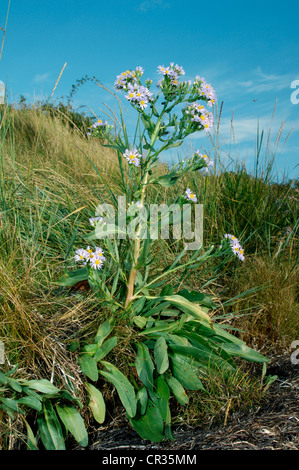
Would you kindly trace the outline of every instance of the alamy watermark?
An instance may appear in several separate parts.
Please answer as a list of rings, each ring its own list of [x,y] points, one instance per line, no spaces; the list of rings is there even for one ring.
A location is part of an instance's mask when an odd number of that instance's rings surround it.
[[[112,204],[102,204],[98,206],[95,213],[96,217],[92,219],[95,223],[95,234],[98,239],[111,238],[125,239],[127,237],[133,239],[139,238],[144,240],[148,238],[152,240],[172,238],[176,240],[183,239],[187,250],[196,250],[203,245],[203,205],[194,203],[190,204],[186,203],[181,206],[180,204],[151,204],[147,207],[138,201],[127,206],[125,196],[118,196],[117,210]]]
[[[4,343],[3,341],[0,341],[0,364],[4,364],[5,362],[5,358]]]
[[[291,88],[294,89],[295,89],[291,94],[291,95],[290,99],[292,104],[299,104],[299,79],[295,80],[293,80],[291,84]]]
[[[295,349],[295,351],[291,354],[291,363],[295,365],[298,365],[299,363],[299,340],[294,340],[291,344],[291,349]],[[294,348],[298,348],[296,349]]]

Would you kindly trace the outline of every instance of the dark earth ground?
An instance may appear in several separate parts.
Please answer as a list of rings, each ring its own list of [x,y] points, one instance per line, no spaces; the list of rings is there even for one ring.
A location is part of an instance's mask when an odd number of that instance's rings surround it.
[[[273,358],[267,368],[267,374],[277,375],[278,379],[271,385],[264,403],[247,413],[235,413],[229,416],[225,426],[221,425],[214,425],[194,428],[185,426],[172,427],[175,440],[156,444],[143,440],[122,420],[116,420],[108,426],[98,429],[91,433],[90,438],[91,443],[85,450],[97,450],[106,451],[119,450],[123,451],[144,450],[177,450],[181,451],[200,450],[299,450],[299,365],[292,364],[290,354]]]

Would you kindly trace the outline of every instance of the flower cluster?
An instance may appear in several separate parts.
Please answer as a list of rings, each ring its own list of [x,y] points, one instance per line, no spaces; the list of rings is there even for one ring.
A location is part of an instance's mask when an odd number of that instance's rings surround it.
[[[75,261],[78,262],[82,261],[85,266],[88,262],[92,268],[95,269],[101,269],[105,260],[105,257],[102,248],[96,247],[94,251],[90,246],[86,246],[88,247],[85,249],[80,249],[76,250],[75,255]]]
[[[98,120],[92,124],[89,128],[89,133],[88,131],[87,136],[93,135],[92,134],[95,129],[100,131],[100,133],[111,130],[113,127],[113,125],[108,125],[108,122],[106,121]]]
[[[162,80],[158,81],[157,86],[161,88],[163,87],[163,84],[166,76],[169,78],[170,84],[176,87],[180,84],[179,83],[178,77],[181,75],[185,75],[185,72],[182,67],[178,66],[179,65],[174,65],[174,63],[170,63],[170,67],[158,66],[158,73],[162,74],[164,77]]]
[[[200,151],[198,150],[196,150],[195,153],[199,158],[203,159],[205,163],[207,168],[213,166],[214,166],[214,162],[205,154],[200,153]]]
[[[136,83],[133,84],[129,83],[127,89],[128,94],[124,97],[134,105],[141,108],[143,110],[147,107],[149,102],[153,101],[153,95],[147,87],[140,85]]]
[[[197,202],[197,198],[196,194],[192,192],[190,188],[187,188],[186,192],[185,190],[185,194],[184,198],[189,200],[195,203]]]
[[[136,166],[136,167],[139,166],[140,162],[141,156],[138,152],[137,149],[133,148],[132,150],[128,149],[127,148],[123,154],[124,158],[128,161],[129,164],[132,164]]]
[[[209,107],[213,106],[215,103],[217,98],[214,90],[211,85],[207,83],[205,79],[198,76],[196,76],[193,86],[193,91],[197,94],[202,98],[207,100],[207,103]]]
[[[187,106],[184,111],[185,115],[186,115],[190,118],[191,122],[193,122],[198,123],[199,127],[200,130],[205,129],[207,132],[212,126],[213,128],[214,119],[213,114],[207,110],[201,105],[197,103],[192,103],[191,105],[187,105]]]
[[[244,251],[238,239],[233,235],[229,234],[225,234],[224,237],[224,238],[229,239],[230,243],[230,246],[233,252],[241,261],[245,261]]]
[[[133,85],[138,83],[138,81],[141,77],[143,74],[143,68],[139,66],[134,70],[127,70],[119,75],[117,77],[114,84],[115,88],[120,90],[122,89],[126,91],[128,91],[128,89],[129,85]]]
[[[99,216],[97,217],[93,217],[89,219],[89,222],[92,227],[93,227],[98,223],[96,222],[101,222],[103,219],[103,217]]]

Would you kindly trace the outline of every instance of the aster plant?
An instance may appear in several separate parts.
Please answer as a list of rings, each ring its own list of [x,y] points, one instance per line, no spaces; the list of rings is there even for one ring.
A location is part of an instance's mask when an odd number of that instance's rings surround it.
[[[244,262],[244,251],[236,237],[226,234],[221,246],[204,249],[201,242],[195,250],[189,252],[183,239],[182,249],[167,267],[154,265],[154,247],[159,241],[151,239],[148,214],[149,187],[172,188],[180,181],[188,181],[188,175],[203,169],[207,171],[213,166],[213,161],[197,149],[191,156],[168,169],[166,174],[156,174],[160,154],[171,148],[180,146],[186,137],[198,132],[208,133],[213,128],[213,107],[217,101],[213,87],[198,75],[193,82],[181,80],[185,73],[182,67],[172,63],[168,66],[159,66],[157,71],[160,77],[153,92],[153,81],[149,79],[142,82],[143,69],[127,70],[116,77],[115,87],[137,112],[136,134],[132,142],[128,137],[122,111],[120,106],[121,128],[119,133],[106,132],[104,144],[116,150],[118,157],[121,196],[125,196],[128,205],[121,214],[116,196],[102,174],[100,168],[96,168],[98,174],[114,209],[114,233],[109,232],[107,219],[100,213],[89,220],[92,230],[86,237],[87,246],[78,248],[74,259],[81,269],[65,273],[58,283],[65,286],[71,286],[79,281],[86,280],[111,316],[99,328],[92,343],[82,347],[79,354],[79,365],[89,380],[87,388],[94,417],[101,424],[105,418],[105,404],[99,389],[95,386],[100,376],[114,385],[132,426],[142,438],[157,442],[163,439],[172,439],[170,400],[171,395],[182,405],[188,405],[187,389],[207,394],[203,382],[211,369],[232,371],[236,368],[235,357],[265,364],[268,360],[212,319],[211,311],[216,308],[212,298],[201,292],[188,290],[185,280],[212,258],[229,259],[235,255]],[[127,376],[111,362],[104,360],[122,339],[115,334],[118,322],[125,321],[131,327],[135,374]],[[198,200],[192,187],[186,187],[184,192],[172,191],[173,196],[168,205],[177,204],[183,212],[187,203],[194,208]],[[123,231],[120,221],[124,216],[126,225],[135,228],[135,236],[129,239]],[[92,130],[101,129],[103,124],[92,125]],[[163,228],[163,219],[159,217],[159,229]]]

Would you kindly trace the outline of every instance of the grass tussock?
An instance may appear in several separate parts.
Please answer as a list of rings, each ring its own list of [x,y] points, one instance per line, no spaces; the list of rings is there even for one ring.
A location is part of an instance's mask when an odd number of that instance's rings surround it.
[[[236,322],[236,324],[242,331],[240,335],[244,341],[250,344],[254,344],[256,348],[270,352],[281,352],[288,349],[292,341],[298,337],[299,332],[298,313],[299,315],[298,302],[298,294],[299,274],[297,265],[290,267],[286,261],[277,262],[275,259],[270,260],[266,258],[256,256],[249,259],[245,266],[240,269],[231,287],[231,292],[235,291],[248,290],[253,286],[258,284],[260,287],[256,292],[247,298],[237,298],[234,307],[235,312],[250,311],[249,315],[240,316]]]

